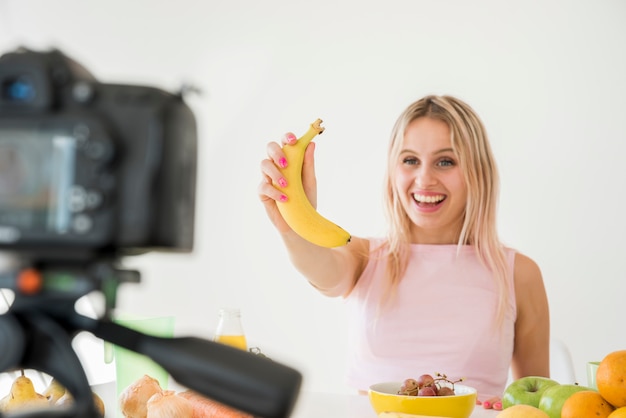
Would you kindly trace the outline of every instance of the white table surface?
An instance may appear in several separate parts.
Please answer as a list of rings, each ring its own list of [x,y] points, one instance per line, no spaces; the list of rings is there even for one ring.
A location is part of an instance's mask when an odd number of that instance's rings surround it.
[[[364,395],[352,395],[328,393],[323,393],[302,391],[299,395],[293,412],[290,418],[377,418],[377,415],[372,408],[369,402],[369,398]],[[113,382],[103,384],[94,386],[94,391],[102,397],[106,406],[106,414],[105,418],[115,418],[115,387]],[[470,418],[495,418],[497,411],[487,410],[477,405]],[[175,382],[170,389],[177,390],[183,388],[177,388]]]

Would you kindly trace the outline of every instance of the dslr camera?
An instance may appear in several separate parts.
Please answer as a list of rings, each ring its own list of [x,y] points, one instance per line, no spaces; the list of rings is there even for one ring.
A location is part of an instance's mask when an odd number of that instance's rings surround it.
[[[0,251],[9,250],[38,261],[54,261],[64,259],[88,260],[108,254],[137,254],[151,250],[190,252],[193,245],[197,143],[195,117],[180,94],[172,94],[153,87],[100,83],[83,67],[57,50],[43,53],[20,49],[0,56]]]
[[[0,56],[0,250],[18,259],[17,267],[0,272],[0,293],[9,288],[15,295],[6,312],[0,315],[0,372],[19,369],[35,369],[55,377],[73,396],[72,409],[34,411],[22,417],[100,418],[81,362],[71,346],[75,334],[84,330],[103,340],[147,356],[162,366],[177,382],[201,394],[260,418],[288,418],[296,401],[302,378],[299,371],[248,352],[194,336],[167,338],[146,335],[115,323],[112,318],[119,283],[139,281],[140,273],[119,267],[121,257],[153,251],[189,252],[193,249],[197,151],[196,119],[181,94],[172,94],[153,87],[101,83],[78,63],[57,50],[39,52],[21,48]],[[76,300],[94,291],[104,294],[105,312],[96,319],[75,312]]]

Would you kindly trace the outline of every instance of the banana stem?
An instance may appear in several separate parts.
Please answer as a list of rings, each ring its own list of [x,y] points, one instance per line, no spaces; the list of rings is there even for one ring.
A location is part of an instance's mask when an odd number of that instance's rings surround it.
[[[322,120],[318,118],[310,125],[310,129],[312,129],[316,131],[316,134],[321,134],[324,130],[325,128],[321,126]]]
[[[321,134],[325,128],[321,126],[322,120],[318,118],[317,120],[310,124],[310,126],[308,130],[303,136],[299,138],[297,142],[298,146],[302,147],[306,147],[311,141],[315,136]]]

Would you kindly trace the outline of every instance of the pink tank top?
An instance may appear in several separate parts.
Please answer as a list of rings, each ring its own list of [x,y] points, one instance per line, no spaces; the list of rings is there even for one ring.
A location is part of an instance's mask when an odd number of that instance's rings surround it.
[[[498,287],[490,271],[481,264],[471,246],[462,247],[459,254],[457,245],[411,245],[411,254],[405,277],[400,281],[394,302],[380,309],[379,302],[383,294],[386,262],[382,250],[376,250],[383,240],[370,240],[371,255],[368,264],[354,289],[346,298],[348,322],[351,326],[348,333],[348,361],[347,384],[365,392],[373,383],[389,381],[403,381],[408,378],[416,378],[422,374],[442,373],[454,380],[464,378],[463,384],[476,388],[482,401],[495,396],[502,396],[507,380],[513,349],[516,308],[512,278],[508,284],[510,300],[503,323],[497,326]],[[515,251],[506,249],[510,278],[513,277]]]

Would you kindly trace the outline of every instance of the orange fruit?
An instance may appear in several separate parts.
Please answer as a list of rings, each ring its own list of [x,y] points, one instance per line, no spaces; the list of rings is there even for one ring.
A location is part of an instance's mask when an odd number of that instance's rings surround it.
[[[609,418],[626,418],[626,407],[621,407],[612,412],[608,417]]]
[[[533,406],[522,404],[516,404],[504,409],[496,415],[496,418],[549,418],[549,415],[545,412]]]
[[[609,402],[616,408],[626,406],[626,350],[619,350],[611,353],[604,357],[597,369],[596,378],[596,384],[598,388],[598,392]]]
[[[596,391],[588,390],[573,393],[564,403],[561,412],[561,418],[574,418],[583,417],[606,418],[616,409]]]

